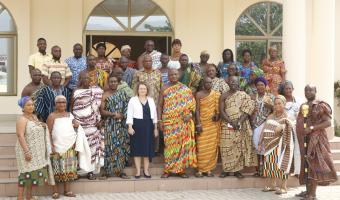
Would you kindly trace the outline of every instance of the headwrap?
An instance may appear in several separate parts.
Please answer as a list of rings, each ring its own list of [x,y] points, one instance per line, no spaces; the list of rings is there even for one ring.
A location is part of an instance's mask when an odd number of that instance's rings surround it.
[[[62,99],[67,100],[65,96],[61,95],[57,95],[55,98],[55,102],[60,99]]]
[[[282,95],[277,95],[274,99],[274,101],[278,99],[282,101],[285,106],[286,102],[286,98]]]
[[[260,76],[261,77],[257,77],[254,82],[255,82],[255,86],[258,82],[262,82],[266,87],[268,84],[268,82],[264,77]]]
[[[121,51],[123,51],[127,49],[130,49],[131,51],[131,47],[128,45],[124,45],[121,47]]]
[[[25,97],[21,97],[18,101],[18,105],[22,108],[24,108],[25,104],[31,99],[29,96],[23,96]]]

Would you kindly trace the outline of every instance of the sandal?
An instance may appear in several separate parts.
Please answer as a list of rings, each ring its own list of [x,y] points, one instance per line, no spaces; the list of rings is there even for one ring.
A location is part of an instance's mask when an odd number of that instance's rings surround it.
[[[52,198],[55,199],[59,199],[59,193],[55,192],[52,194]]]
[[[224,178],[231,175],[230,174],[229,172],[222,172],[219,177],[222,178]]]
[[[71,191],[67,191],[69,192],[64,192],[64,196],[69,197],[76,197],[76,195]]]
[[[179,177],[184,178],[189,178],[189,176],[187,175],[188,174],[182,173],[177,175],[179,175]]]
[[[240,172],[236,172],[235,171],[234,176],[241,179],[241,178],[245,178],[244,177]]]
[[[303,191],[297,194],[294,195],[297,197],[305,197],[307,195],[307,191]]]
[[[123,179],[129,179],[131,178],[124,173],[120,173],[119,177]]]
[[[276,190],[275,194],[279,195],[286,194],[287,194],[287,190],[285,189],[280,189]]]
[[[207,177],[214,177],[214,174],[211,172],[207,172]]]
[[[91,172],[87,174],[87,178],[90,180],[95,180],[96,178],[96,176],[92,173],[94,172]]]
[[[265,192],[269,192],[276,191],[276,189],[274,188],[270,188],[272,187],[265,186],[263,190],[261,191]]]
[[[257,172],[252,175],[255,177],[260,177],[260,174],[261,173]]]
[[[170,176],[170,174],[169,173],[165,173],[160,177],[163,178],[169,178]]]
[[[200,178],[204,177],[203,176],[202,172],[196,172],[195,175],[195,177]]]

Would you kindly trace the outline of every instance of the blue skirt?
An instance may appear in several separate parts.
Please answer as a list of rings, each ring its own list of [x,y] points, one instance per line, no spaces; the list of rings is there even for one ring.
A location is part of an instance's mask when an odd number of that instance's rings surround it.
[[[155,156],[154,147],[154,125],[152,119],[135,119],[134,117],[133,122],[133,126],[132,126],[135,132],[135,134],[131,136],[130,137],[130,144],[131,156],[134,157],[147,157],[151,158]]]

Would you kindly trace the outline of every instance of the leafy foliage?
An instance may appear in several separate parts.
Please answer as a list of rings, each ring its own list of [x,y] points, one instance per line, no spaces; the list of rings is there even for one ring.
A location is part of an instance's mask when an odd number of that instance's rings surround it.
[[[149,29],[152,32],[171,32],[172,30],[170,22],[167,19],[166,21],[166,25],[164,26],[153,26],[149,24],[145,24],[144,27],[145,29]]]
[[[260,40],[258,41],[241,41],[237,42],[236,46],[237,52],[237,61],[242,62],[243,62],[242,53],[243,50],[246,49],[250,49],[252,53],[252,60],[259,68],[261,65],[261,61],[266,57],[266,53],[267,41],[265,40]]]
[[[274,45],[277,47],[280,58],[282,54],[282,44],[281,40],[282,34],[282,14],[283,10],[281,4],[270,2],[263,2],[255,4],[247,9],[239,18],[236,23],[235,32],[236,36],[257,36],[259,39],[244,39],[236,41],[237,56],[237,60],[241,62],[242,60],[242,51],[245,49],[250,49],[253,55],[252,60],[260,67],[263,59],[266,58],[268,51],[269,47]],[[276,29],[275,33],[272,31]],[[266,35],[262,34],[265,33]]]

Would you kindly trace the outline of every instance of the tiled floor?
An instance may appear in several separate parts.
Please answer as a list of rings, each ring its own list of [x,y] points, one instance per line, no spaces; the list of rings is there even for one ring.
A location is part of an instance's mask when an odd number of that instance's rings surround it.
[[[300,187],[297,187],[295,188],[290,188],[287,194],[280,196],[276,195],[273,193],[265,193],[258,189],[236,189],[214,190],[197,190],[174,192],[146,192],[124,193],[102,193],[84,194],[80,194],[75,198],[68,198],[61,196],[61,198],[59,199],[76,200],[80,199],[85,200],[258,200],[273,200],[277,199],[296,200],[300,199],[293,196],[304,188]],[[318,192],[318,200],[340,200],[340,186],[329,186],[327,187],[319,187]],[[44,200],[51,199],[51,197],[39,197],[39,199]],[[1,199],[15,200],[17,198],[0,198]]]

